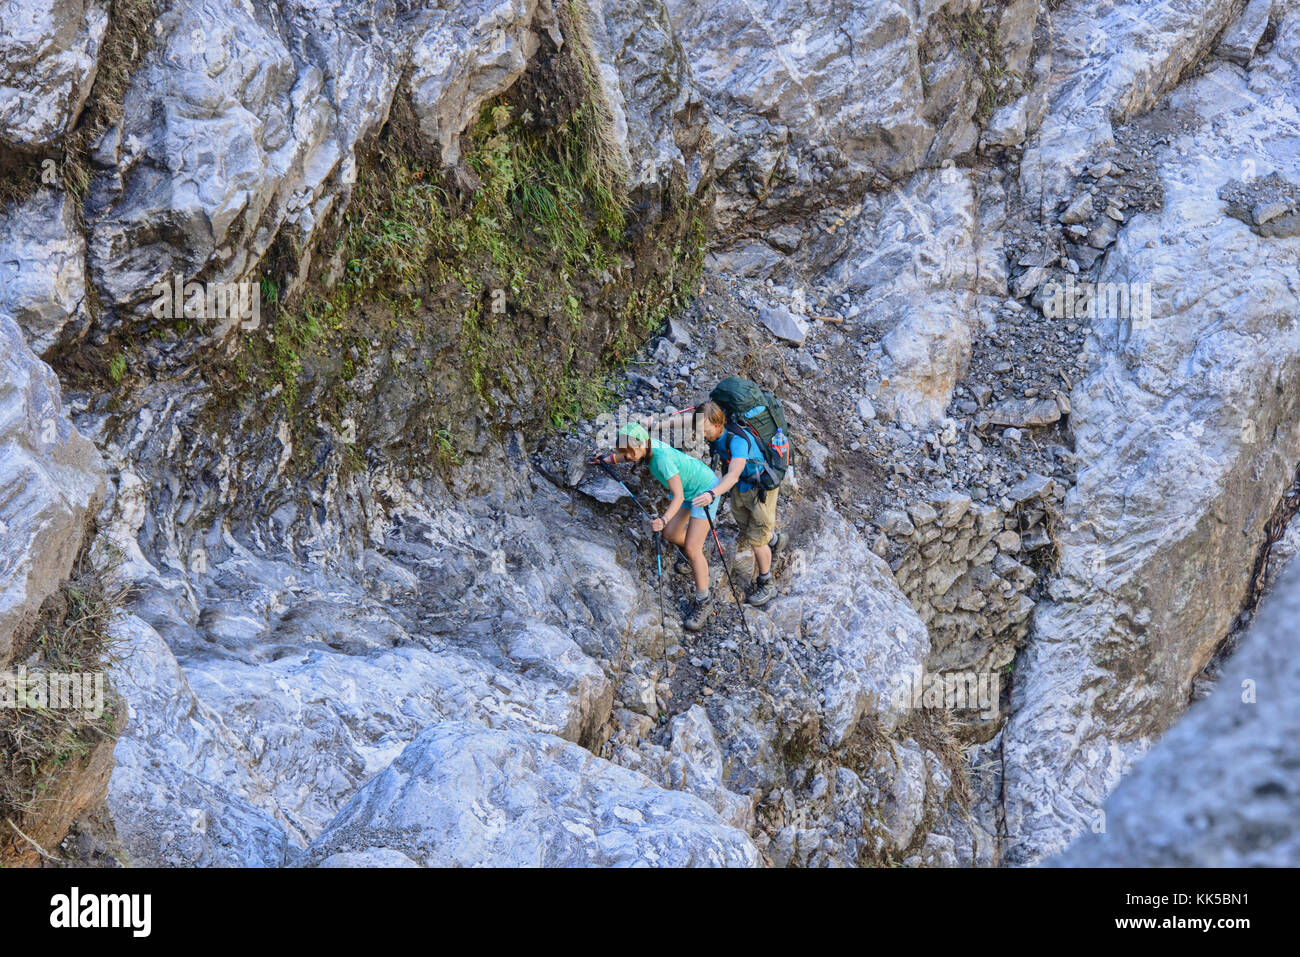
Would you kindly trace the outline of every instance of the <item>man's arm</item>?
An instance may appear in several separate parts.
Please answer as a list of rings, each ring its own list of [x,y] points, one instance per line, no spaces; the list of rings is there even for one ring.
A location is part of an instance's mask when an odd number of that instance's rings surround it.
[[[695,412],[692,408],[659,420],[649,419],[643,423],[653,437],[679,448],[690,444],[695,432]]]
[[[728,470],[712,491],[715,496],[719,497],[732,489],[741,480],[742,474],[748,463],[749,446],[743,439],[730,433],[724,433],[724,440],[727,444],[730,455]],[[707,498],[709,493],[702,493],[693,504],[703,505],[713,500]],[[704,503],[699,500],[705,498]]]
[[[740,479],[742,473],[747,463],[747,459],[740,457],[733,457],[730,462],[729,468],[727,473],[712,490],[702,493],[693,500],[692,504],[701,507],[708,507],[713,501],[732,489]]]

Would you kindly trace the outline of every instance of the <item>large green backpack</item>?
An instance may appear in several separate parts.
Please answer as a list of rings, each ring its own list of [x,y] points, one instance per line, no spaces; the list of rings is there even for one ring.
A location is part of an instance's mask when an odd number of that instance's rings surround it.
[[[732,376],[723,380],[710,392],[710,399],[718,404],[727,413],[728,425],[733,431],[742,431],[754,437],[764,455],[765,465],[757,485],[764,490],[775,489],[780,485],[790,465],[790,448],[787,423],[781,401],[773,394],[747,379]]]

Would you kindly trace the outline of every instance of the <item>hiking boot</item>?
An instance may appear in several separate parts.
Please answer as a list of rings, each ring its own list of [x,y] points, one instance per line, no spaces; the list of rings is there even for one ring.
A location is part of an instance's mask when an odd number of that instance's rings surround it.
[[[769,576],[765,581],[761,581],[756,577],[746,592],[746,602],[755,606],[761,606],[772,600],[778,593],[775,585]]]
[[[693,599],[691,609],[685,618],[683,624],[686,630],[696,632],[702,629],[713,613],[713,603],[710,597],[702,602],[697,599]]]
[[[774,568],[779,555],[788,543],[788,537],[785,533],[779,532],[776,535],[776,539],[775,543],[770,545],[772,567]]]
[[[691,564],[684,554],[678,552],[673,568],[676,573],[682,575],[691,575],[693,571]]]

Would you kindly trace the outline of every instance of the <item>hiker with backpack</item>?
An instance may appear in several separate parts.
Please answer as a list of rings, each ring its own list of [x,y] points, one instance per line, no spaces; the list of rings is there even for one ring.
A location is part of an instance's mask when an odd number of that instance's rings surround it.
[[[764,458],[759,441],[749,431],[728,431],[725,409],[711,399],[696,410],[698,426],[712,453],[726,471],[719,483],[709,494],[720,497],[735,488],[731,500],[732,513],[739,530],[738,547],[751,547],[755,563],[755,576],[746,592],[746,602],[760,607],[776,597],[777,591],[771,577],[772,561],[786,543],[786,536],[775,529],[778,488],[765,490],[760,487]]]
[[[746,602],[757,606],[765,604],[778,594],[771,577],[772,563],[787,542],[786,535],[775,530],[778,490],[789,464],[789,445],[783,408],[778,398],[745,378],[729,377],[715,387],[708,402],[673,416],[658,428],[682,428],[684,415],[693,417],[695,427],[709,445],[715,460],[725,472],[719,483],[691,503],[716,505],[718,498],[732,490],[732,512],[739,529],[738,548],[750,547],[754,555],[755,576],[746,594]]]
[[[710,493],[719,483],[718,477],[706,463],[650,436],[645,426],[633,423],[622,427],[618,434],[618,446],[610,457],[614,463],[643,463],[652,476],[669,491],[672,497],[662,516],[652,519],[652,529],[677,546],[686,557],[694,578],[695,592],[693,603],[683,622],[685,628],[692,632],[701,630],[714,611],[709,588],[709,566],[703,552],[703,546],[717,513],[718,499],[715,495],[710,502]]]

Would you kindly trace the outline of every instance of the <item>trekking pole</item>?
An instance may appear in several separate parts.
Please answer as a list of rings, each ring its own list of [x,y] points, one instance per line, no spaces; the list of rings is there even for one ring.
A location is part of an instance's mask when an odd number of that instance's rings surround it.
[[[662,663],[664,680],[668,681],[669,675],[668,670],[666,624],[666,619],[664,607],[664,584],[662,564],[662,544],[663,536],[660,532],[655,534],[656,560],[661,621]],[[661,714],[661,721],[666,721],[666,714]]]
[[[663,654],[662,660],[665,680],[667,679],[667,655],[666,616],[664,610],[664,585],[662,565],[662,533],[654,532],[660,610],[661,614],[661,638]],[[653,521],[653,518],[609,464],[601,456],[595,456],[591,461],[598,466],[611,478],[621,486],[648,521]]]
[[[754,642],[753,636],[749,629],[742,605],[735,587],[725,555],[720,544],[712,518],[706,508],[705,513],[726,574],[733,596],[735,600],[745,633],[750,642]]]
[[[612,479],[621,486],[648,521],[652,521],[653,518],[648,511],[644,508],[639,500],[632,492],[610,465],[601,457],[597,456],[592,458],[591,462],[599,467]]]

